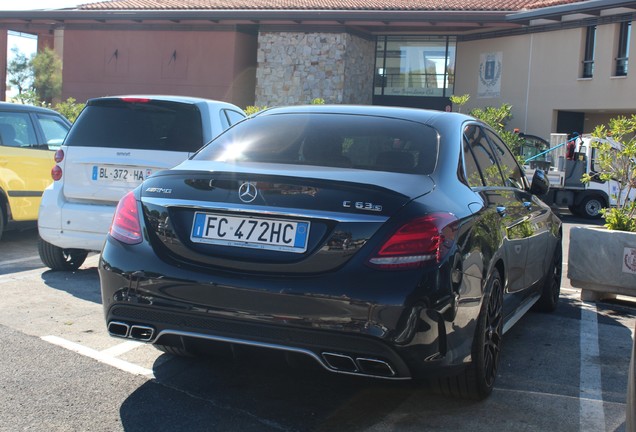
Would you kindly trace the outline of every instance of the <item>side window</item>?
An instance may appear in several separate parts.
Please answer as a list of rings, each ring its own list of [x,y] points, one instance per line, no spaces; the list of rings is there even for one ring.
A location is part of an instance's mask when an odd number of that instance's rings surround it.
[[[470,142],[468,139],[466,134],[464,134],[463,143],[464,164],[466,175],[466,181],[470,187],[479,187],[484,185],[478,166],[470,147]]]
[[[490,145],[482,128],[476,125],[467,125],[464,130],[464,137],[465,143],[471,151],[481,174],[481,177],[485,186],[502,186],[504,183],[495,157],[492,152]],[[469,179],[469,184],[477,183],[476,179],[473,180]]]
[[[44,135],[45,142],[49,147],[49,149],[56,149],[61,145],[69,130],[69,126],[56,116],[41,114],[37,114],[37,120],[41,128]]]
[[[230,125],[232,125],[244,119],[245,117],[242,113],[232,110],[224,110],[225,114],[226,115]]]
[[[221,123],[223,130],[224,130],[228,129],[231,125],[230,121],[226,113],[227,110],[223,110],[225,109],[219,111],[219,115],[220,117]]]
[[[506,186],[521,189],[525,188],[524,174],[522,172],[515,158],[502,140],[490,130],[486,130],[486,133],[490,139],[493,146],[495,155],[497,158],[504,178],[506,182]]]
[[[30,117],[28,113],[20,113],[0,112],[0,145],[15,147],[26,147],[37,144],[36,136]]]

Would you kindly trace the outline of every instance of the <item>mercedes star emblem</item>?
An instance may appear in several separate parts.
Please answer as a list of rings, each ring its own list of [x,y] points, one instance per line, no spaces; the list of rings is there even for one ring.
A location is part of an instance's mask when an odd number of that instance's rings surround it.
[[[249,182],[245,182],[240,185],[238,192],[240,200],[246,203],[249,203],[255,200],[258,194],[255,184]]]

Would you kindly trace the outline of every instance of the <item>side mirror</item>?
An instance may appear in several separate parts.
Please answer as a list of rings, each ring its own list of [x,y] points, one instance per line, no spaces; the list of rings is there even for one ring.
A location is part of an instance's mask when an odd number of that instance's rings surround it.
[[[547,194],[549,190],[550,186],[549,180],[547,176],[543,170],[537,169],[534,173],[531,184],[530,191],[533,195],[541,196]]]

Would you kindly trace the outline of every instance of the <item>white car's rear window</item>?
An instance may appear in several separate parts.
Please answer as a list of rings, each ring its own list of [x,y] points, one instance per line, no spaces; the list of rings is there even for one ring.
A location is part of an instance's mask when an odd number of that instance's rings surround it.
[[[78,118],[65,141],[66,146],[75,146],[117,148],[193,152],[197,150],[204,144],[200,111],[195,105],[165,101],[130,102],[123,100],[105,100],[86,107]]]

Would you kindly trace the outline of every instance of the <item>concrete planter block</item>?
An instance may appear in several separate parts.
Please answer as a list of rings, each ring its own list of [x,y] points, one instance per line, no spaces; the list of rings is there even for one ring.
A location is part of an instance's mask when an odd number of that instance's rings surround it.
[[[571,282],[572,287],[581,288],[581,298],[585,301],[595,301],[606,298],[615,298],[617,294],[623,295],[636,296],[636,233],[609,230],[601,227],[573,227],[570,232],[570,238],[567,275]]]

